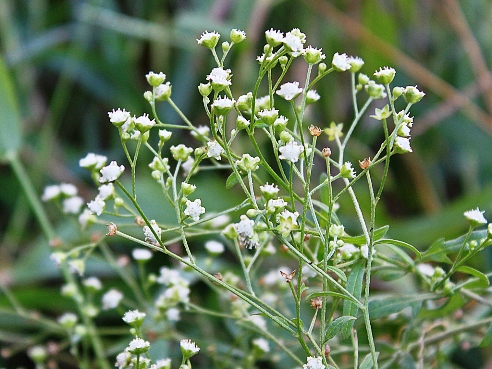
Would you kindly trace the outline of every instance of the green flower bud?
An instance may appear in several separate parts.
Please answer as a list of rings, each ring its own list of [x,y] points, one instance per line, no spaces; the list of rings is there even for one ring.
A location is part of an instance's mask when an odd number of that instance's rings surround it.
[[[381,83],[385,85],[390,83],[392,82],[394,78],[396,73],[395,69],[388,67],[383,67],[385,68],[380,68],[380,70],[375,72],[374,75],[378,80]]]
[[[236,126],[238,130],[246,129],[250,124],[250,121],[245,118],[242,116],[238,116],[236,120]]]
[[[180,144],[177,146],[171,146],[170,150],[172,154],[174,159],[177,160],[186,161],[189,157],[190,155],[193,151],[193,149],[185,146],[186,145]]]
[[[182,191],[185,196],[189,196],[191,194],[196,190],[196,186],[195,185],[184,182],[181,185],[181,187]]]
[[[153,95],[151,91],[146,91],[143,96],[144,96],[145,100],[149,102],[152,102],[153,98]]]
[[[163,83],[166,77],[166,75],[165,74],[161,72],[158,74],[155,73],[151,71],[146,76],[147,81],[152,87],[156,87]]]
[[[245,32],[240,30],[234,29],[232,29],[230,34],[230,38],[233,43],[237,44],[245,40],[246,36]]]
[[[259,157],[253,157],[248,154],[243,154],[241,159],[236,162],[237,166],[237,167],[246,172],[251,170],[251,172],[255,171],[259,168],[259,164],[261,160]]]
[[[198,87],[199,92],[203,97],[207,96],[211,93],[213,88],[212,87],[211,83],[205,83],[207,84],[200,83],[200,84]]]
[[[164,84],[161,84],[158,86],[154,88],[154,95],[156,100],[159,101],[165,101],[169,99],[171,95],[172,91],[172,87],[169,81]]]
[[[420,101],[425,95],[426,94],[418,90],[416,86],[407,86],[404,91],[403,96],[406,102],[409,103],[414,104]]]

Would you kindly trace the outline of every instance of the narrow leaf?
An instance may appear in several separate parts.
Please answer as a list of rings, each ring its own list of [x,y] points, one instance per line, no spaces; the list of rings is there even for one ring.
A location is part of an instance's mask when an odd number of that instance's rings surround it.
[[[367,243],[364,235],[359,235],[361,236],[344,236],[340,238],[346,243],[350,243],[356,245],[363,245]],[[389,226],[387,225],[382,227],[375,230],[374,233],[374,240],[378,240],[382,238],[387,232],[389,228]]]
[[[230,174],[226,181],[226,189],[228,189],[232,188],[235,184],[239,182],[239,180],[236,174],[234,172]]]
[[[437,298],[438,296],[431,294],[425,294],[421,295],[413,295],[393,296],[385,298],[369,301],[369,314],[372,319],[376,319],[388,316],[388,315],[402,311],[406,307],[410,306],[414,307],[415,304],[421,304],[423,301]]]
[[[477,278],[480,282],[481,287],[485,287],[489,285],[489,280],[487,276],[483,273],[478,270],[468,266],[462,266],[457,269],[457,271],[464,273],[469,274]]]
[[[400,247],[404,247],[409,249],[420,259],[422,256],[419,250],[417,249],[412,245],[403,241],[391,239],[381,239],[376,241],[375,240],[375,244],[389,244],[394,245]]]
[[[331,291],[323,291],[321,292],[317,292],[310,294],[306,297],[306,300],[309,300],[318,297],[327,297],[329,296],[347,300],[349,301],[353,301],[352,299],[347,296],[342,294],[342,293]]]
[[[347,282],[347,278],[344,272],[340,269],[333,266],[327,266],[327,272],[332,272],[338,276],[345,284]]]
[[[327,330],[323,343],[324,343],[331,339],[343,329],[348,323],[349,322],[355,320],[356,318],[352,316],[340,316],[331,322]]]
[[[0,125],[0,160],[4,158],[7,153],[13,153],[17,152],[21,145],[22,141],[20,123],[21,125],[21,116],[18,104],[16,92],[10,75],[0,54],[0,110],[1,114]]]
[[[373,368],[374,364],[372,354],[370,353],[368,354],[367,354],[359,366],[359,369],[369,369]],[[379,352],[376,352],[376,361],[379,354]]]
[[[488,329],[484,337],[479,346],[483,348],[489,346],[492,342],[492,324],[491,324]]]
[[[364,272],[365,268],[365,260],[359,260],[354,266],[349,276],[347,281],[346,288],[355,298],[360,299],[362,290]],[[358,308],[356,304],[345,299],[343,307],[343,316],[349,316],[356,317],[358,312]],[[342,336],[345,338],[349,336],[354,324],[354,320],[345,325],[342,331]]]

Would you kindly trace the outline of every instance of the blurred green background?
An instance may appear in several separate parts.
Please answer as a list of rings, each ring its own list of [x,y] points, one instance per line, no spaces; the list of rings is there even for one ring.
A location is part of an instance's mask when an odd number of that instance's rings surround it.
[[[40,195],[48,183],[74,182],[88,202],[96,193],[86,172],[79,168],[77,161],[89,152],[104,154],[111,160],[125,161],[117,132],[109,122],[107,112],[114,108],[125,108],[137,116],[150,111],[142,93],[149,88],[144,77],[149,71],[164,72],[173,86],[173,99],[195,125],[207,123],[197,88],[214,65],[209,52],[196,44],[196,40],[204,30],[218,31],[226,41],[232,27],[247,31],[247,40],[236,48],[226,64],[233,72],[233,93],[238,96],[252,89],[258,68],[255,58],[262,53],[264,31],[273,28],[285,32],[297,27],[307,35],[307,44],[322,48],[328,59],[336,52],[359,56],[366,61],[362,72],[369,75],[382,66],[390,66],[398,70],[394,85],[416,85],[428,95],[411,110],[415,118],[412,136],[413,154],[397,157],[393,160],[388,184],[380,206],[379,225],[389,223],[391,236],[424,248],[440,237],[454,237],[467,230],[462,211],[478,207],[492,220],[492,77],[489,69],[492,62],[492,3],[488,0],[337,0],[148,0],[0,0],[0,153],[3,160],[0,165],[0,277],[3,283],[19,288],[29,286],[56,273],[49,260],[39,264],[39,246],[46,243],[12,167],[12,153],[17,154]],[[309,109],[308,121],[323,128],[331,122],[351,122],[352,113],[347,74],[330,75],[316,87],[322,99]],[[382,130],[367,114],[356,131],[347,158],[355,162],[373,154],[381,142]],[[203,178],[203,185],[209,184],[201,196],[206,207],[213,207],[217,194],[213,184],[220,178]],[[180,125],[180,119],[166,103],[158,106],[162,121]],[[305,68],[292,68],[288,80],[304,80]],[[190,137],[174,134],[172,144],[188,141]],[[478,266],[490,271],[490,254]],[[63,222],[56,210],[49,208],[54,221]],[[142,176],[142,189],[153,180]],[[325,135],[320,144],[328,145]],[[146,201],[153,201],[149,192]]]

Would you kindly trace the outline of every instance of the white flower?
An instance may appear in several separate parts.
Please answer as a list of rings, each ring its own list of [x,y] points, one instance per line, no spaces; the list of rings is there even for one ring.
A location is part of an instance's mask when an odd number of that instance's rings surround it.
[[[102,296],[102,309],[105,310],[112,309],[117,307],[124,296],[121,292],[115,289],[111,289],[106,293]]]
[[[158,241],[155,236],[151,229],[147,226],[143,226],[143,231],[145,236],[145,240],[153,244],[158,244]],[[150,225],[151,223],[152,228],[157,235],[160,240],[162,230],[158,225],[155,220],[150,220]]]
[[[270,351],[269,344],[267,340],[263,338],[257,338],[252,341],[252,344],[262,351],[263,353],[267,353]]]
[[[94,277],[89,277],[83,281],[83,285],[86,287],[96,290],[101,290],[102,288],[102,284],[100,280],[98,278]]]
[[[78,221],[82,228],[84,229],[89,225],[96,222],[96,218],[92,212],[92,211],[86,208],[86,209],[82,210],[84,211],[79,215],[78,220]]]
[[[358,248],[352,244],[348,243],[345,243],[344,245],[338,248],[339,252],[341,252],[342,259],[346,260],[351,258],[358,250]]]
[[[223,68],[213,68],[211,72],[206,78],[207,80],[211,81],[212,85],[215,87],[221,87],[222,89],[232,84],[230,80],[231,76],[230,74],[232,70],[228,69],[224,70]]]
[[[61,252],[55,252],[50,255],[50,259],[54,262],[57,267],[59,267],[62,263],[66,261],[67,257],[67,256],[65,253]]]
[[[303,41],[301,37],[300,37],[292,30],[286,34],[283,40],[283,42],[286,47],[291,53],[292,56],[295,57],[299,56],[302,53],[303,49]]]
[[[125,322],[129,324],[138,321],[143,321],[146,315],[146,313],[142,312],[137,311],[139,310],[131,310],[126,312],[125,311],[124,317],[121,319]]]
[[[119,107],[115,112],[114,108],[113,111],[108,113],[109,119],[110,117],[110,122],[117,125],[120,125],[124,123],[128,120],[130,119],[130,113],[125,111],[125,109],[121,110]]]
[[[184,339],[180,341],[180,346],[183,357],[186,360],[196,354],[200,351],[200,349],[195,343],[188,339]]]
[[[469,221],[469,223],[475,226],[486,224],[487,224],[487,221],[483,215],[484,211],[480,211],[478,207],[477,209],[466,211],[464,213],[465,218]]]
[[[395,139],[394,143],[395,151],[399,153],[407,153],[412,152],[412,149],[410,145],[410,141],[408,138],[404,137],[397,136]]]
[[[214,31],[212,32],[205,31],[197,41],[199,45],[202,45],[208,48],[212,48],[216,46],[218,41],[220,37],[220,34]]]
[[[169,358],[165,358],[167,359],[161,359],[157,360],[155,364],[157,369],[170,368],[171,366],[171,359]]]
[[[132,358],[131,354],[127,351],[123,351],[116,356],[116,361],[115,366],[121,369],[128,368],[131,363],[131,358]]]
[[[214,101],[211,105],[212,110],[218,115],[224,115],[228,113],[234,106],[235,100],[227,97],[219,96]]]
[[[364,60],[359,57],[348,56],[348,61],[351,66],[351,67],[350,71],[356,73],[354,72],[358,72],[364,64]]]
[[[140,260],[144,261],[148,260],[152,257],[152,253],[150,250],[143,248],[137,248],[132,250],[132,255],[135,260]]]
[[[46,186],[44,189],[43,195],[41,197],[42,201],[48,201],[52,200],[56,198],[61,194],[61,190],[59,185],[48,185],[50,186]]]
[[[267,329],[266,321],[262,316],[258,315],[251,315],[246,319],[258,327],[262,330],[266,331]]]
[[[305,364],[303,365],[303,369],[324,369],[326,368],[324,364],[322,362],[322,358],[320,357],[307,357],[307,364]]]
[[[363,258],[368,259],[369,252],[369,248],[367,244],[363,245],[362,245],[360,249],[360,253]],[[375,255],[376,251],[375,248],[373,248],[372,253],[372,255]]]
[[[295,81],[297,82],[288,82],[281,85],[280,89],[276,91],[276,95],[277,94],[286,100],[289,101],[295,98],[301,94],[303,90],[303,89],[299,87],[299,82]]]
[[[113,183],[110,183],[106,184],[99,186],[98,191],[99,189],[99,197],[103,200],[105,200],[111,197],[114,193],[114,187]]]
[[[195,160],[191,157],[189,157],[182,165],[183,173],[186,177],[188,175],[193,167]]]
[[[77,195],[78,191],[75,185],[68,183],[61,183],[60,185],[60,189],[61,193],[68,197],[71,197]]]
[[[148,114],[143,114],[143,115],[136,118],[134,120],[136,128],[142,133],[146,132],[152,128],[156,123],[154,119],[150,120]]]
[[[62,326],[68,329],[69,328],[73,328],[77,322],[78,321],[78,317],[75,314],[71,313],[64,313],[64,314],[60,316],[57,320]]]
[[[166,316],[167,320],[176,322],[180,320],[180,310],[176,308],[169,308],[166,312]]]
[[[332,60],[332,66],[338,71],[345,71],[350,69],[351,67],[348,57],[345,53],[341,54],[335,53]]]
[[[283,146],[279,147],[279,152],[282,154],[278,156],[280,159],[287,160],[293,163],[295,163],[298,161],[300,154],[304,151],[304,147],[300,144],[294,141],[292,141]]]
[[[265,36],[268,44],[274,47],[279,45],[283,42],[284,38],[283,33],[277,30],[269,29],[271,30],[265,31]]]
[[[74,196],[63,200],[63,212],[65,213],[78,214],[84,202],[82,198],[78,196]]]
[[[95,199],[88,203],[87,204],[88,207],[91,212],[97,214],[95,215],[100,216],[104,210],[105,208],[105,202],[98,194]]]
[[[104,167],[100,170],[101,176],[98,181],[102,183],[108,182],[112,182],[119,178],[123,172],[125,168],[123,165],[118,166],[117,162],[116,161],[112,161],[109,165]]]
[[[259,187],[262,193],[265,198],[272,198],[276,196],[278,194],[279,190],[278,186],[273,184],[269,184],[267,183],[264,185]]]
[[[172,90],[172,86],[169,81],[161,84],[154,89],[154,96],[156,100],[158,100],[162,101],[166,100],[170,97]]]
[[[435,270],[433,266],[427,263],[421,263],[417,265],[417,268],[420,272],[421,273],[426,276],[431,277],[435,274],[434,273]]]
[[[223,244],[219,242],[214,240],[210,240],[205,243],[205,247],[208,252],[214,255],[217,255],[222,253],[223,251],[224,253],[224,246]]]
[[[236,231],[240,236],[248,238],[252,238],[254,234],[254,221],[250,219],[247,216],[243,215],[239,218],[241,219],[239,223],[234,224],[234,227]]]
[[[162,267],[160,270],[160,275],[157,279],[157,283],[163,284],[168,286],[171,285],[180,285],[187,286],[188,282],[180,276],[179,271],[175,269],[171,269],[166,267]]]
[[[312,103],[317,101],[320,99],[320,95],[318,94],[316,90],[309,90],[307,93],[306,97],[306,101],[310,103]]]
[[[98,170],[102,168],[106,163],[107,161],[107,157],[102,155],[98,155],[93,153],[88,153],[85,157],[79,160],[79,166],[83,168],[86,168],[92,170]]]
[[[207,137],[209,135],[210,129],[208,126],[198,126],[196,129],[196,131],[191,131],[191,135],[195,137],[199,136],[199,135]]]
[[[298,211],[293,213],[287,210],[283,210],[278,216],[279,225],[278,228],[284,237],[288,236],[292,231],[293,230],[297,228],[297,219],[299,215]]]
[[[215,158],[217,160],[221,160],[221,155],[225,152],[221,145],[214,140],[207,142],[207,156]]]
[[[200,217],[201,214],[205,213],[205,208],[201,206],[201,199],[197,199],[193,201],[187,200],[186,203],[186,209],[184,210],[184,214],[191,217],[194,221],[198,221]]]
[[[140,338],[134,338],[130,343],[127,349],[131,353],[136,354],[140,354],[146,352],[150,346],[150,343]]]

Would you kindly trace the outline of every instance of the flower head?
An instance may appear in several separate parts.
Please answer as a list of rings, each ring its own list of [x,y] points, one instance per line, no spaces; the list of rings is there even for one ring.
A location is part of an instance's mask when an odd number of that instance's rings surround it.
[[[226,152],[225,151],[222,147],[217,141],[213,140],[207,142],[207,156],[213,158],[217,160],[221,160],[221,155]]]
[[[154,88],[154,96],[156,100],[160,101],[164,101],[168,100],[171,95],[172,91],[172,86],[169,81],[164,84],[165,83],[163,83]]]
[[[95,199],[88,203],[87,204],[88,207],[90,211],[94,214],[94,213],[98,216],[100,216],[104,210],[106,205],[104,200],[102,199],[100,195],[97,195]]]
[[[351,65],[350,72],[355,73],[359,71],[363,65],[364,63],[363,59],[362,59],[359,57],[355,57],[349,56],[348,59],[348,63]]]
[[[478,207],[477,209],[475,209],[464,212],[464,215],[467,220],[470,224],[470,225],[475,227],[480,225],[487,224],[487,221],[483,215],[484,211],[480,211]]]
[[[212,110],[216,115],[220,115],[224,116],[231,111],[234,106],[235,100],[227,97],[218,96],[214,101],[211,106]]]
[[[156,237],[152,231],[148,226],[143,226],[143,230],[145,237],[146,242],[149,242],[153,244],[158,244],[158,241]],[[162,231],[162,230],[156,222],[155,220],[150,220],[150,224],[153,230],[156,234],[159,239],[160,239]]]
[[[176,160],[186,161],[189,157],[193,150],[192,148],[188,147],[183,144],[179,144],[178,146],[171,146],[170,150],[173,157]]]
[[[95,153],[88,153],[85,157],[79,160],[79,166],[90,170],[95,170],[95,171],[99,170],[106,164],[107,158],[106,156],[94,154]]]
[[[352,67],[349,61],[348,57],[345,53],[341,54],[335,53],[332,60],[332,65],[335,70],[341,72],[349,70]]]
[[[328,136],[328,140],[331,141],[335,140],[336,137],[340,138],[340,137],[344,136],[342,131],[343,127],[343,123],[337,124],[335,122],[331,122],[329,128],[325,128],[324,131]]]
[[[219,92],[223,90],[227,87],[231,85],[231,70],[229,69],[224,69],[220,67],[217,68],[213,68],[210,74],[206,76],[208,81],[209,80],[210,81],[212,86],[215,91]]]
[[[62,203],[63,211],[65,213],[75,214],[79,214],[81,208],[84,202],[84,201],[81,197],[77,196],[75,196],[68,198],[64,199]]]
[[[150,344],[148,341],[144,341],[144,340],[140,338],[136,338],[132,340],[127,348],[128,352],[129,352],[136,355],[140,355],[148,351]]]
[[[132,255],[135,260],[140,261],[146,261],[152,258],[152,253],[149,249],[145,248],[136,248],[132,251]]]
[[[140,312],[137,310],[130,310],[125,313],[122,319],[124,322],[132,326],[133,327],[139,327],[141,326],[146,315],[146,313]]]
[[[388,67],[384,67],[375,72],[374,75],[378,80],[381,83],[386,85],[392,82],[395,76],[396,72],[394,68]]]
[[[279,45],[283,42],[284,38],[284,37],[283,33],[277,30],[269,29],[271,30],[265,31],[266,42],[270,45],[270,46],[275,47]]]
[[[212,32],[205,31],[197,41],[199,45],[202,45],[210,49],[214,48],[217,44],[219,40],[220,36],[220,34],[214,31]]]
[[[104,310],[113,309],[117,307],[124,296],[121,292],[115,289],[111,289],[106,293],[102,296],[102,309]]]
[[[205,208],[201,206],[201,199],[196,199],[193,201],[187,200],[186,203],[186,209],[184,210],[184,214],[190,216],[194,221],[198,221],[200,217],[201,214],[205,213]]]
[[[322,53],[321,49],[313,48],[312,46],[308,46],[303,52],[303,56],[307,63],[312,64],[316,64],[320,62],[326,58],[325,54]]]
[[[130,119],[130,112],[127,112],[124,108],[122,111],[119,107],[115,112],[114,108],[112,112],[108,112],[108,115],[112,124],[118,127],[120,127],[126,122]]]
[[[99,179],[99,182],[104,183],[108,182],[112,182],[119,178],[123,172],[125,168],[123,165],[118,166],[117,162],[115,161],[111,161],[109,165],[104,167],[100,170],[101,176]]]
[[[308,357],[307,360],[307,364],[305,364],[303,365],[303,369],[325,369],[326,367],[322,362],[322,358],[320,357]]]
[[[301,154],[304,151],[304,147],[300,144],[294,141],[290,141],[286,145],[279,147],[279,152],[282,154],[278,156],[280,159],[287,160],[293,163],[295,163],[298,161]]]
[[[394,144],[394,148],[396,153],[400,153],[402,154],[412,152],[412,149],[410,145],[410,141],[409,138],[397,136],[395,139]]]
[[[152,87],[156,87],[163,83],[166,78],[166,76],[164,73],[160,72],[158,74],[153,72],[154,71],[150,71],[146,76],[147,81]]]
[[[246,172],[251,171],[251,172],[255,171],[259,168],[259,164],[261,160],[259,157],[252,157],[251,155],[247,154],[243,154],[241,159],[236,162],[238,168]]]
[[[200,349],[195,343],[188,339],[184,339],[180,341],[180,346],[181,350],[184,360],[187,360],[196,354],[200,351]]]
[[[277,94],[283,98],[288,101],[292,100],[298,96],[303,92],[303,89],[299,87],[299,82],[288,82],[281,85],[280,89],[276,91],[276,95]]]

